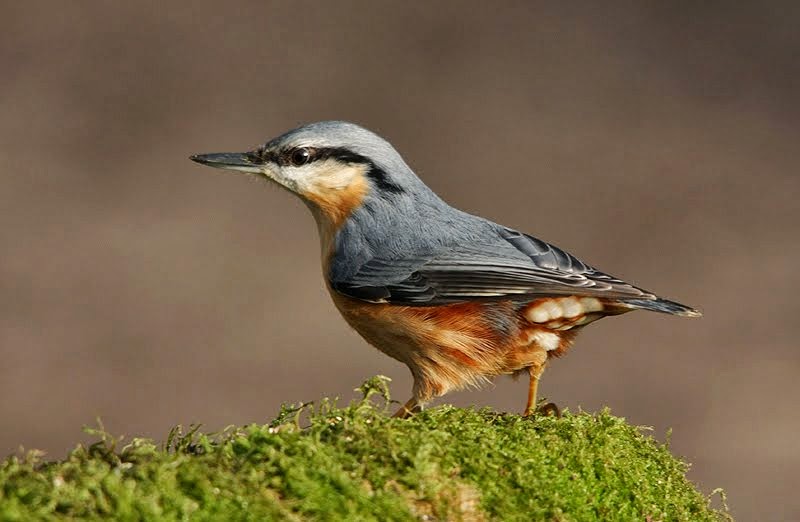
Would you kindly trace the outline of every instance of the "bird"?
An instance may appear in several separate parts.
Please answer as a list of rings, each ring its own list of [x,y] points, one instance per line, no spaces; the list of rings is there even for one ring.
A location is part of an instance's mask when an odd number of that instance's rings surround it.
[[[452,391],[487,384],[499,375],[528,376],[528,389],[524,417],[543,411],[536,401],[539,381],[550,360],[567,353],[580,329],[599,319],[639,309],[695,318],[702,314],[696,309],[661,297],[599,270],[558,247],[533,236],[452,207],[423,182],[387,140],[356,124],[343,121],[323,121],[300,126],[245,152],[198,154],[189,159],[207,166],[239,172],[265,179],[296,195],[305,203],[316,221],[321,247],[321,263],[327,290],[345,321],[373,347],[408,366],[413,378],[412,396],[393,416],[404,418],[418,412],[432,400]]]

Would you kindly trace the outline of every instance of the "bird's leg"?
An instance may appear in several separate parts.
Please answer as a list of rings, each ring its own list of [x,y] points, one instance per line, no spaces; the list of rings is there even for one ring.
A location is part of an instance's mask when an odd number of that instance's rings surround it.
[[[407,418],[416,413],[422,410],[422,406],[415,397],[411,397],[399,410],[393,414],[392,418]]]
[[[534,413],[536,409],[537,397],[537,392],[539,380],[546,366],[546,361],[534,364],[528,367],[530,377],[526,407],[522,416],[528,416]]]

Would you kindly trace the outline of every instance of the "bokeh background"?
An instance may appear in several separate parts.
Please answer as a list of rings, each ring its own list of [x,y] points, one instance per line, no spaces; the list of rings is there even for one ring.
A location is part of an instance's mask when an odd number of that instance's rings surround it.
[[[263,183],[200,167],[186,158],[193,153],[247,149],[298,124],[325,119],[353,120],[388,137],[427,183],[454,205],[552,241],[606,271],[705,310],[699,321],[639,312],[600,322],[584,331],[575,349],[546,372],[541,393],[563,406],[594,411],[606,406],[634,423],[653,427],[659,439],[672,427],[671,448],[694,464],[690,475],[707,492],[723,486],[740,520],[800,520],[800,461],[798,275],[800,96],[800,3],[634,2],[612,8],[595,3],[371,2],[193,2],[182,5],[154,2],[13,3],[5,6],[0,56],[0,454],[40,447],[55,459],[84,437],[79,429],[99,416],[112,433],[163,438],[172,424],[202,423],[208,430],[270,419],[281,403],[337,395],[347,400],[361,381],[380,372],[392,377],[395,398],[406,400],[411,384],[406,368],[366,345],[338,316],[323,287],[315,226],[303,204]],[[489,390],[448,395],[446,401],[520,411],[526,384],[501,378]]]

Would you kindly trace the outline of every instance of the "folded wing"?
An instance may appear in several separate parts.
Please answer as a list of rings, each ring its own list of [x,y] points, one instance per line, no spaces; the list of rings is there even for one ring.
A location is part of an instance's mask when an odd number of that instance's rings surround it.
[[[546,296],[584,296],[603,297],[618,300],[633,299],[643,301],[657,300],[655,295],[595,269],[555,246],[508,228],[499,228],[496,241],[459,245],[433,252],[413,253],[399,259],[371,258],[345,280],[331,281],[333,288],[341,293],[360,300],[415,306],[429,306],[476,300],[517,299],[522,300]]]

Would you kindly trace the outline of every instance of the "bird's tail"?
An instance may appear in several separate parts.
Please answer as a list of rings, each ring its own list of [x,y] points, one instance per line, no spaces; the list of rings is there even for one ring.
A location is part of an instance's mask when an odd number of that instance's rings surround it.
[[[658,297],[654,299],[629,299],[619,300],[618,304],[623,307],[633,309],[644,309],[674,315],[689,317],[699,317],[703,314],[698,310],[676,302]]]

